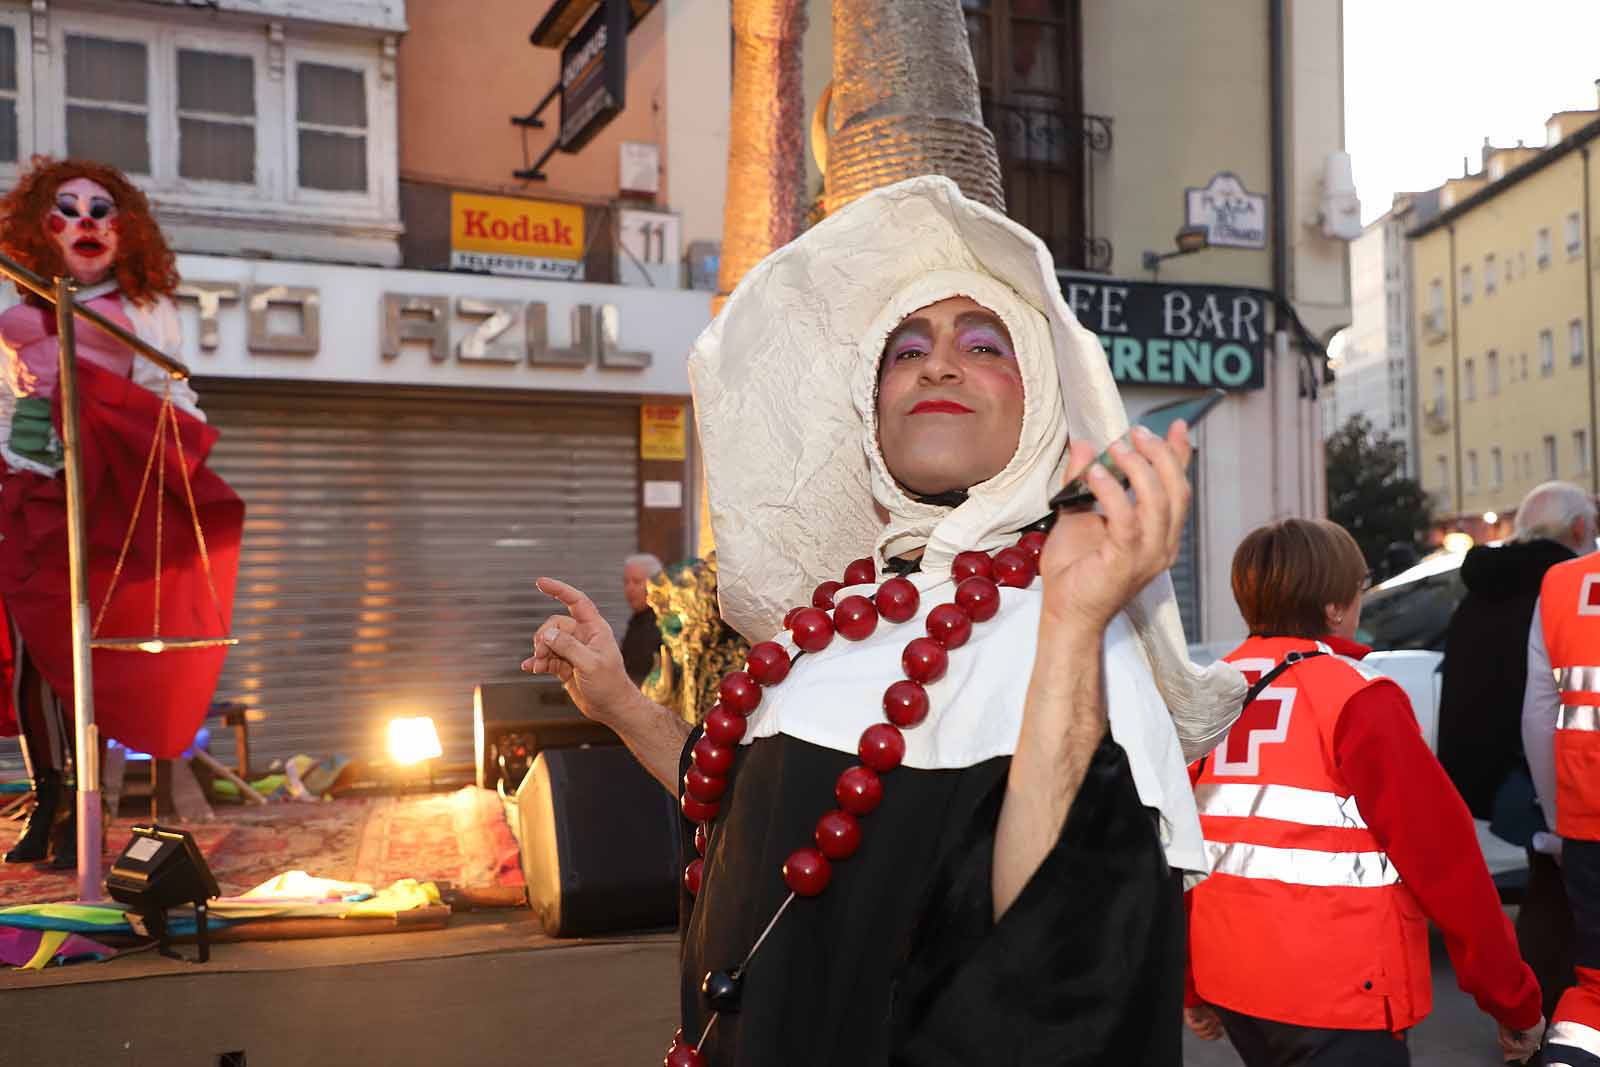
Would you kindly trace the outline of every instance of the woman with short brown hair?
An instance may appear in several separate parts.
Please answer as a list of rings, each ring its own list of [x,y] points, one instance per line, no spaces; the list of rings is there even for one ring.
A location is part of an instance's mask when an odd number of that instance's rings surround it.
[[[1350,533],[1326,520],[1287,519],[1252,531],[1235,552],[1231,585],[1252,635],[1227,658],[1253,683],[1246,709],[1219,747],[1195,766],[1196,799],[1213,874],[1190,893],[1190,983],[1186,1019],[1196,1034],[1211,1041],[1226,1033],[1248,1067],[1300,1064],[1385,1067],[1410,1063],[1404,1036],[1431,1008],[1427,920],[1441,929],[1460,983],[1500,1025],[1502,1049],[1523,1058],[1536,1049],[1541,1010],[1538,984],[1522,960],[1479,850],[1470,816],[1423,739],[1403,689],[1359,662],[1370,650],[1355,642],[1367,565]]]

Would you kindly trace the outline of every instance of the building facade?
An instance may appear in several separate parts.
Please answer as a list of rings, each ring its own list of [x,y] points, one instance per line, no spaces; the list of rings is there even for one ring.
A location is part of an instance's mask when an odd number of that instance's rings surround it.
[[[1439,529],[1463,529],[1479,537],[1503,535],[1523,495],[1537,484],[1557,477],[1596,489],[1596,370],[1594,356],[1595,252],[1590,220],[1596,194],[1590,157],[1600,130],[1600,110],[1552,115],[1549,142],[1544,148],[1487,149],[1482,172],[1446,184],[1439,216],[1410,231],[1418,369],[1415,405],[1421,481],[1434,500]]]
[[[1365,417],[1377,431],[1404,445],[1406,475],[1418,476],[1417,423],[1414,414],[1416,351],[1411,304],[1413,291],[1411,252],[1405,233],[1439,213],[1440,189],[1422,193],[1397,194],[1392,209],[1364,228],[1362,236],[1351,244],[1352,319],[1334,363],[1336,379],[1326,391],[1323,410],[1325,435],[1331,436],[1352,417]]]

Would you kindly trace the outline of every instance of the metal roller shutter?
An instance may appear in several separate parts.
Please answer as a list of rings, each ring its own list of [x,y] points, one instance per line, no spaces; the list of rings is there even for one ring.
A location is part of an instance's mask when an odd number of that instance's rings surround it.
[[[1191,506],[1182,532],[1179,555],[1170,571],[1186,639],[1190,644],[1204,641],[1200,619],[1200,598],[1198,556],[1198,513],[1201,505],[1198,480],[1199,464],[1197,460],[1190,465]]]
[[[217,696],[262,707],[270,718],[252,733],[252,761],[299,754],[380,755],[386,721],[396,715],[433,715],[448,762],[472,760],[472,687],[482,681],[516,676],[534,628],[554,605],[533,586],[539,574],[557,575],[586,590],[615,627],[628,618],[621,588],[621,561],[637,547],[637,407],[584,405],[534,397],[467,399],[449,394],[366,397],[215,381],[201,383],[202,404],[221,435],[211,463],[248,503],[233,626],[240,643],[229,656]]]

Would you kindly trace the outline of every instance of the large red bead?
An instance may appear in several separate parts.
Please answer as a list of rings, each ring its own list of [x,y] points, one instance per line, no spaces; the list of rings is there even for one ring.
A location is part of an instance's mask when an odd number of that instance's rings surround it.
[[[819,652],[826,648],[833,638],[834,630],[831,618],[822,610],[815,608],[808,608],[797,614],[791,627],[792,638],[797,646],[804,651],[812,653]]]
[[[984,622],[994,617],[1000,606],[1000,596],[998,586],[992,579],[985,577],[972,577],[961,582],[957,587],[955,595],[955,604],[975,622]]]
[[[851,595],[842,599],[834,610],[833,619],[836,631],[848,640],[859,641],[871,635],[875,629],[878,621],[878,611],[865,596]]]
[[[694,1046],[686,1045],[680,1045],[668,1051],[663,1063],[663,1067],[705,1067],[706,1061],[704,1057]]]
[[[915,638],[908,644],[902,655],[902,667],[908,678],[926,685],[934,683],[944,676],[948,665],[948,657],[944,647],[931,638]]]
[[[900,766],[905,754],[905,739],[897,727],[887,723],[878,723],[868,727],[863,733],[858,746],[858,753],[863,764],[880,774]]]
[[[702,736],[693,747],[692,756],[694,766],[706,775],[721,777],[727,775],[734,761],[735,749],[731,746],[720,745],[708,736]]]
[[[957,554],[951,563],[951,574],[957,582],[973,576],[990,577],[992,572],[992,562],[989,554],[979,551],[968,550]]]
[[[718,695],[720,703],[726,710],[739,715],[748,715],[759,705],[761,698],[761,690],[752,676],[743,671],[733,671],[724,676],[719,685]]]
[[[1016,547],[1027,555],[1037,568],[1040,559],[1047,540],[1047,534],[1039,531],[1030,531],[1021,537]]]
[[[775,642],[767,641],[752,646],[747,658],[746,672],[762,687],[770,687],[779,684],[787,677],[791,664],[788,654],[782,646]]]
[[[702,823],[696,826],[694,838],[694,844],[697,852],[703,856],[707,850],[708,844],[708,834],[706,825]]]
[[[718,704],[708,713],[704,723],[704,736],[721,746],[733,746],[738,744],[747,729],[744,718],[728,711]]]
[[[815,848],[801,848],[791,854],[783,866],[783,877],[789,888],[799,896],[809,897],[818,895],[826,888],[831,877],[831,866],[827,858]]]
[[[868,814],[876,808],[882,799],[882,784],[878,774],[865,766],[855,765],[842,772],[836,784],[835,797],[840,807],[851,814],[859,816]]]
[[[957,604],[941,604],[932,609],[926,620],[926,628],[928,635],[946,649],[953,649],[965,644],[972,634],[972,620]]]
[[[893,623],[903,623],[914,617],[919,607],[920,595],[915,585],[903,577],[894,577],[886,581],[880,586],[875,598],[877,609],[881,617]]]
[[[685,868],[683,874],[683,886],[690,895],[697,895],[702,883],[704,860],[697,858],[689,863]]]
[[[708,775],[695,766],[691,766],[685,773],[683,781],[685,792],[696,800],[708,803],[714,803],[720,800],[726,789],[727,783],[725,777]]]
[[[872,559],[868,558],[862,558],[853,561],[848,565],[844,573],[844,585],[848,587],[857,585],[870,584],[876,580],[876,568]]]
[[[817,586],[814,592],[812,600],[812,607],[823,610],[831,610],[834,606],[834,596],[845,584],[837,581],[825,581]]]
[[[838,861],[849,858],[858,849],[861,838],[860,826],[855,817],[841,810],[832,810],[819,819],[813,838],[818,848],[829,860]]]
[[[720,809],[718,803],[699,801],[686,791],[680,799],[680,808],[685,818],[696,823],[709,821],[717,817]]]
[[[785,615],[782,624],[783,629],[787,630],[791,628],[795,617],[798,613],[807,609],[803,606],[797,606],[789,610]]]
[[[915,681],[903,680],[891,684],[884,693],[883,707],[886,718],[897,727],[910,728],[917,726],[927,717],[930,707],[929,698],[923,685]]]
[[[993,577],[999,585],[1024,588],[1031,584],[1037,572],[1036,566],[1026,553],[1016,547],[1001,549],[995,556],[993,566]]]

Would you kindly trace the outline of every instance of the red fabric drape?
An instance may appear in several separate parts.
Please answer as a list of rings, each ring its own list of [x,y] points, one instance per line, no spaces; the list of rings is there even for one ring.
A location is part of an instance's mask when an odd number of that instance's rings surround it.
[[[97,637],[150,636],[155,628],[157,529],[160,515],[160,634],[165,637],[219,637],[229,632],[244,513],[243,501],[204,463],[218,435],[214,428],[177,410],[183,460],[167,423],[164,492],[157,498],[158,470],[153,470],[128,552]],[[53,689],[71,706],[73,690],[64,478],[10,470],[0,491],[0,595],[30,654]],[[161,396],[80,360],[78,372],[91,620],[100,612],[134,508],[162,410]],[[203,720],[228,650],[223,646],[159,653],[96,650],[93,654],[95,713],[101,734],[161,758],[174,758],[188,747]],[[208,553],[217,601],[209,590],[182,477],[186,465]],[[54,416],[59,431],[59,401]]]

